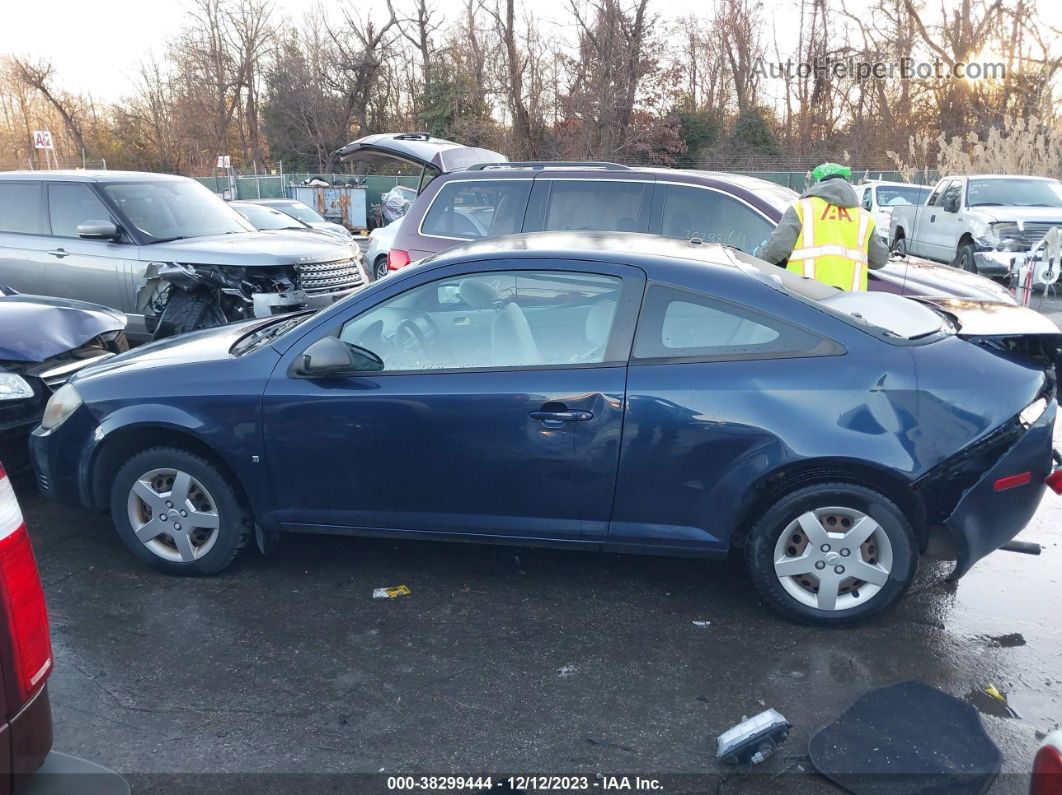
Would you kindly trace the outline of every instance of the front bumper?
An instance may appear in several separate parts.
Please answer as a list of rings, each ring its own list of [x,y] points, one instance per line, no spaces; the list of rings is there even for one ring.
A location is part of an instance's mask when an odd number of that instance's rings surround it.
[[[954,535],[958,552],[956,566],[950,578],[956,579],[964,575],[979,560],[1012,539],[1023,530],[1036,512],[1046,488],[1044,481],[1053,469],[1053,430],[1058,404],[1053,400],[1041,417],[964,493],[944,524]],[[1000,482],[1004,478],[1015,480]]]
[[[975,252],[974,256],[975,264],[979,273],[987,275],[1006,275],[1010,273],[1013,266],[1024,260],[1024,252],[986,250]]]
[[[256,293],[252,295],[254,318],[262,318],[307,309],[321,309],[347,297],[364,285],[360,283],[357,287],[333,292],[308,292],[304,290],[296,290],[280,293]]]

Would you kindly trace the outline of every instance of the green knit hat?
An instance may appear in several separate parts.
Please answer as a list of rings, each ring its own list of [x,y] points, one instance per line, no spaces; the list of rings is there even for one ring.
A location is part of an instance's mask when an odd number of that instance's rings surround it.
[[[812,176],[815,182],[819,182],[828,177],[835,176],[843,177],[846,181],[851,179],[851,169],[847,166],[830,162],[826,162],[816,167],[812,172]]]

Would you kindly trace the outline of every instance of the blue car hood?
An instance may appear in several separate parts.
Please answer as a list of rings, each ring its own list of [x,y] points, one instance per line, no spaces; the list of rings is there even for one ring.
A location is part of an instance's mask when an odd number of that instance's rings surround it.
[[[17,294],[7,295],[0,289],[0,361],[23,362],[42,362],[52,357],[78,348],[100,334],[122,330],[126,324],[125,315],[99,305],[72,300]]]

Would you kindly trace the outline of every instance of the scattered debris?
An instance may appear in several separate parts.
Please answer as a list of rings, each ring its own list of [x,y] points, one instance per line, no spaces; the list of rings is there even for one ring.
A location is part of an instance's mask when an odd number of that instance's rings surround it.
[[[757,764],[767,759],[786,741],[791,726],[780,713],[773,709],[768,709],[750,719],[743,715],[742,722],[722,733],[717,739],[717,758],[727,764],[740,765]]]
[[[1017,647],[1026,645],[1026,641],[1021,633],[1016,632],[997,636],[986,636],[986,638],[993,646],[1005,648]]]
[[[973,689],[966,695],[966,699],[980,712],[1002,718],[1020,718],[1018,714],[1009,704],[1005,693],[1001,692],[993,683],[989,683],[982,689]]]
[[[558,669],[558,673],[561,678],[568,678],[574,675],[578,671],[577,667],[573,664],[567,664]]]
[[[405,585],[397,585],[399,586],[383,587],[374,589],[373,594],[373,599],[392,599],[401,596],[411,594],[411,589]]]
[[[710,621],[702,620],[696,620],[692,621],[693,625],[698,627],[705,628],[709,627],[711,623]]]

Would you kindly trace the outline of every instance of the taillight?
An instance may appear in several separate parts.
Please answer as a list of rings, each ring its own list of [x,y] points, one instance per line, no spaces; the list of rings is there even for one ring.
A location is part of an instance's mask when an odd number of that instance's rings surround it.
[[[24,703],[46,680],[52,668],[52,656],[46,607],[38,570],[21,511],[8,477],[0,465],[0,592],[14,656],[18,687]]]
[[[388,271],[394,271],[410,264],[411,260],[407,251],[396,249],[391,249],[388,254]]]
[[[1052,472],[1045,480],[1046,485],[1050,488],[1057,494],[1062,494],[1062,469],[1059,469]]]
[[[1030,795],[1060,795],[1062,791],[1062,752],[1052,745],[1044,745],[1039,750],[1034,759],[1032,775],[1030,786]]]

